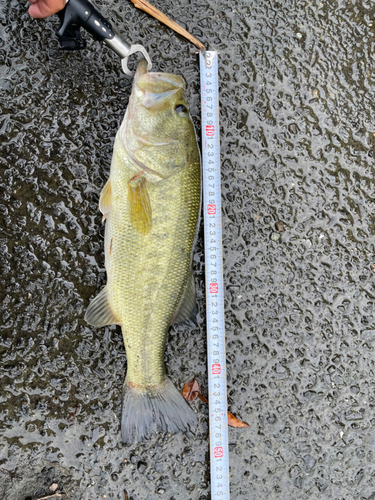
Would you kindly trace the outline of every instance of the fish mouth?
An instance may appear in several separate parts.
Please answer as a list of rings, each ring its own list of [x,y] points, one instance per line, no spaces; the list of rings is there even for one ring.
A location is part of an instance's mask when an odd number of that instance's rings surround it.
[[[186,90],[186,83],[182,76],[168,73],[155,72],[147,73],[147,61],[143,59],[140,62],[137,68],[134,80],[134,86],[138,89],[147,92],[160,94],[181,89]]]
[[[147,73],[147,63],[142,61],[138,66],[139,72],[135,83],[136,87],[136,94],[141,103],[144,107],[149,109],[154,108],[158,108],[162,106],[175,94],[180,94],[183,99],[186,87],[185,82],[182,77],[174,74],[164,73]]]
[[[143,59],[139,62],[134,78],[134,83],[136,83],[142,75],[147,74],[147,61],[144,59]]]

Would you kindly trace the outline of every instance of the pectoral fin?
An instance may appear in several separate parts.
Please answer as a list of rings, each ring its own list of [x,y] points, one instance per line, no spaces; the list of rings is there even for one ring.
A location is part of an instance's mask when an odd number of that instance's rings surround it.
[[[106,217],[111,208],[111,184],[110,177],[107,182],[103,188],[101,192],[99,203],[99,208],[103,215],[103,219],[104,221]]]
[[[108,294],[107,287],[104,287],[101,291],[91,302],[86,312],[85,316],[85,320],[90,324],[94,326],[99,327],[115,324],[119,324],[118,319],[114,315],[110,307],[108,299]]]
[[[138,232],[145,235],[150,231],[152,223],[152,213],[149,194],[147,187],[147,182],[142,171],[140,173],[134,176],[128,183],[128,196],[129,210],[131,223]]]

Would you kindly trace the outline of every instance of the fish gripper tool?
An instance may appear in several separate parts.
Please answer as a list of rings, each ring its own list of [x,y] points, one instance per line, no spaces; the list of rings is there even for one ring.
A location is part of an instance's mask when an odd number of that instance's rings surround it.
[[[81,36],[80,27],[86,29],[98,42],[103,42],[119,56],[122,60],[122,68],[125,74],[132,77],[133,73],[128,69],[128,60],[129,56],[137,52],[141,52],[148,64],[146,69],[150,70],[152,66],[151,60],[145,48],[139,44],[135,44],[131,45],[124,41],[110,23],[88,0],[67,0],[65,8],[58,13],[61,23],[57,33],[61,47],[68,50],[79,50],[85,48],[86,44],[85,40]]]

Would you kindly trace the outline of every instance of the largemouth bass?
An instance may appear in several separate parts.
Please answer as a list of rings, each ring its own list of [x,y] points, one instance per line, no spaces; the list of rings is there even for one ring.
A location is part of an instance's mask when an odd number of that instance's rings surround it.
[[[107,285],[89,305],[85,318],[87,322],[98,327],[114,324],[121,325],[127,358],[127,371],[124,384],[121,429],[124,443],[142,440],[157,428],[168,432],[185,431],[196,426],[196,416],[166,375],[163,357],[169,324],[187,319],[195,307],[195,291],[192,270],[192,250],[197,230],[200,202],[200,157],[185,95],[185,84],[182,78],[173,74],[146,72],[146,62],[142,60],[137,69],[127,110],[115,140],[110,176],[101,194],[99,206],[106,220],[105,237],[105,261],[107,276]]]

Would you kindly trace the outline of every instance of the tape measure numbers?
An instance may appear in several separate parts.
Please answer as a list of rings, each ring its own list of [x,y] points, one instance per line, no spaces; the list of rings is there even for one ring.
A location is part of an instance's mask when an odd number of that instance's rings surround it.
[[[213,500],[229,500],[229,464],[228,441],[226,367],[225,342],[224,297],[222,247],[221,200],[220,144],[218,77],[218,55],[216,51],[200,52],[201,96],[202,130],[203,184],[204,229],[205,251],[206,300],[207,320],[208,374],[210,437],[211,481],[211,496]]]

